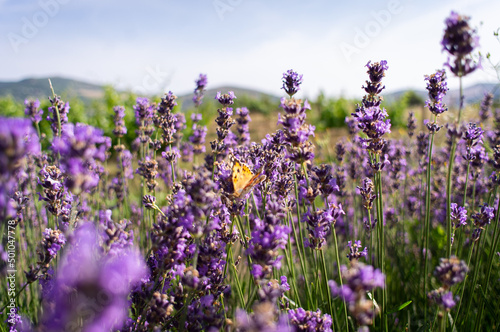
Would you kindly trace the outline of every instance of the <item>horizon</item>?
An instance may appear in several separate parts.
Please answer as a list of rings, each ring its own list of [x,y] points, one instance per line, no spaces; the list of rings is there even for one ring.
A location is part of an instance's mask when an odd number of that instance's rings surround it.
[[[447,58],[440,46],[445,19],[452,10],[471,17],[470,25],[476,28],[480,37],[479,51],[484,55],[491,51],[493,64],[500,62],[500,44],[493,34],[500,26],[495,26],[496,13],[500,12],[500,3],[493,1],[473,1],[415,2],[411,0],[391,0],[381,3],[366,2],[355,7],[346,3],[337,4],[322,0],[307,3],[278,1],[274,2],[234,0],[195,1],[196,11],[188,5],[174,2],[151,1],[148,6],[127,2],[102,3],[94,0],[79,4],[68,0],[41,0],[34,4],[19,3],[12,0],[0,0],[0,26],[4,32],[0,45],[5,51],[0,56],[3,64],[10,64],[0,72],[0,81],[17,81],[28,78],[57,76],[100,85],[110,85],[119,90],[130,90],[140,94],[159,94],[171,90],[177,95],[184,95],[194,91],[194,82],[201,72],[208,75],[208,89],[226,86],[240,87],[280,96],[282,73],[291,68],[304,75],[300,97],[315,97],[322,91],[326,96],[358,98],[363,94],[361,87],[367,78],[365,64],[387,59],[389,68],[383,82],[386,87],[385,93],[425,89],[424,76],[442,67]],[[484,58],[483,67],[464,79],[465,87],[480,83],[499,83],[496,74]],[[458,88],[458,79],[449,75],[448,82],[450,89]]]
[[[61,79],[73,81],[80,83],[94,85],[103,88],[106,86],[110,86],[117,91],[123,93],[134,93],[134,91],[127,89],[119,89],[110,84],[103,84],[76,79],[68,77],[56,76],[51,77],[26,77],[16,81],[4,81],[0,80],[0,83],[10,83],[12,84],[19,83],[26,80],[48,80]],[[253,88],[234,85],[219,85],[221,86],[209,87],[204,91],[219,91],[223,93],[226,92],[231,91],[230,89],[239,89],[267,95],[271,97],[282,98],[279,94],[271,92],[267,92]],[[427,93],[425,87],[413,89],[411,88],[407,89],[389,90],[383,90],[382,95],[390,95],[399,94],[412,91],[418,93]],[[470,84],[464,84],[463,89],[465,90],[473,88],[479,85],[500,85],[500,83],[480,82],[474,82]],[[333,96],[324,94],[325,97],[330,98],[361,99],[356,97],[341,95]],[[445,99],[449,99],[451,93],[458,92],[458,88],[450,88],[447,95],[445,95]],[[193,94],[193,91],[175,95],[181,98],[186,98]],[[302,98],[314,100],[318,95],[325,91],[319,91],[319,93],[311,98],[307,95]],[[143,95],[149,97],[162,96],[153,92],[153,93]],[[495,91],[484,91],[489,92],[495,94]],[[49,83],[47,83],[47,87],[49,87]],[[227,91],[223,88],[229,89]],[[208,98],[208,95],[204,96]]]

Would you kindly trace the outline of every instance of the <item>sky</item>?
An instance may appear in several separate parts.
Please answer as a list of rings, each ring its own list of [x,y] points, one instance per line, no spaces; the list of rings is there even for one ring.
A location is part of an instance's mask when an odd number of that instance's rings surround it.
[[[493,63],[500,62],[500,43],[493,34],[500,26],[500,0],[460,0],[456,1],[404,0],[373,1],[295,0],[147,0],[143,1],[119,0],[0,0],[0,81],[16,81],[30,77],[50,77],[59,76],[100,84],[110,84],[119,89],[129,89],[139,94],[161,94],[169,90],[180,96],[193,91],[199,73],[208,75],[208,88],[227,86],[251,88],[279,96],[283,95],[281,79],[285,70],[292,69],[303,75],[302,90],[298,97],[316,97],[320,91],[331,97],[345,96],[357,98],[363,95],[361,88],[367,78],[365,65],[369,61],[387,60],[389,66],[384,83],[388,92],[404,89],[425,89],[424,76],[442,68],[447,59],[440,43],[445,26],[444,21],[452,10],[471,17],[470,25],[476,29],[480,39],[480,52],[484,55],[489,52]],[[465,87],[480,82],[499,82],[495,72],[486,59],[483,63],[484,69],[464,78]],[[459,80],[449,75],[449,88],[456,88]]]

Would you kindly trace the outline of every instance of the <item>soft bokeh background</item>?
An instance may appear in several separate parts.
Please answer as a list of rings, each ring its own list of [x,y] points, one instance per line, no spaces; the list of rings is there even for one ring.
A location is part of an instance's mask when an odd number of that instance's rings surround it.
[[[282,73],[290,67],[304,75],[303,94],[315,98],[321,90],[328,96],[357,98],[364,94],[360,87],[366,78],[365,62],[386,59],[390,65],[385,82],[388,92],[407,88],[424,89],[423,75],[442,67],[447,58],[441,51],[440,42],[444,28],[444,20],[452,10],[471,16],[471,25],[478,28],[482,53],[491,52],[493,61],[500,59],[500,46],[493,34],[499,27],[500,1],[417,1],[403,0],[381,1],[268,1],[262,0],[154,1],[46,0],[35,1],[0,0],[0,81],[14,81],[29,77],[61,76],[101,84],[110,84],[119,89],[130,89],[137,93],[159,94],[170,89],[179,95],[193,91],[194,80],[200,72],[208,74],[209,89],[224,85],[246,87],[278,95]],[[498,81],[489,64],[484,62],[484,70],[467,77],[466,84]],[[458,80],[450,80],[450,88],[456,88]]]

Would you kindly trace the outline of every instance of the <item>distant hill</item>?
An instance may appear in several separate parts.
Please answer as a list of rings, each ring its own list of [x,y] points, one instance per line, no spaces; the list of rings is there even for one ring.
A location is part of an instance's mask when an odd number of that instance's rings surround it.
[[[488,92],[492,93],[494,96],[494,100],[500,100],[500,84],[484,83],[480,83],[464,88],[465,104],[471,104],[480,103],[483,98],[485,93]],[[443,101],[450,106],[454,106],[458,105],[459,99],[460,94],[458,89],[448,91]],[[383,94],[385,102],[390,103],[395,101],[402,97],[408,90],[402,90],[386,94]],[[423,90],[415,90],[413,91],[425,101],[428,97],[427,91]]]
[[[268,94],[255,90],[243,88],[223,86],[222,87],[211,89],[207,89],[204,94],[204,100],[210,100],[214,99],[218,91],[222,93],[226,93],[229,91],[233,91],[237,98],[240,96],[245,96],[249,98],[259,99],[266,98],[274,102],[278,105],[280,100],[280,98],[276,96]],[[187,95],[178,96],[178,100],[182,105],[182,109],[189,109],[194,107],[194,103],[192,99],[194,94],[185,94]]]
[[[45,99],[52,95],[47,78],[30,78],[15,82],[0,82],[0,97],[11,96],[17,101],[22,102],[27,98],[37,98],[41,100]],[[54,88],[57,93],[65,98],[79,97],[85,103],[104,97],[104,91],[103,86],[71,79],[55,77],[51,79]],[[486,83],[484,84],[475,84],[464,89],[465,101],[466,104],[477,103],[481,101],[485,92],[490,92],[494,93],[495,100],[500,100],[500,85]],[[277,104],[279,103],[279,97],[255,90],[238,87],[230,87],[224,86],[219,88],[209,89],[205,92],[205,99],[213,99],[218,91],[225,92],[232,90],[238,96],[245,96],[258,99],[265,98]],[[450,90],[445,98],[445,102],[449,105],[458,105],[459,90]],[[182,108],[187,109],[193,106],[192,93],[184,95],[178,96],[179,102],[182,102]],[[407,90],[401,90],[392,93],[384,94],[384,100],[388,103],[395,101],[401,97]],[[428,94],[424,90],[414,91],[425,100]]]
[[[8,95],[12,96],[16,100],[22,102],[28,98],[36,98],[43,100],[53,95],[52,94],[47,78],[30,78],[15,82],[0,82],[0,97],[4,97]],[[104,97],[104,91],[102,86],[66,78],[54,77],[51,81],[54,89],[58,95],[62,95],[66,98],[79,97],[84,103],[93,99],[98,99]]]
[[[16,101],[21,102],[28,98],[36,98],[43,100],[52,95],[48,81],[48,78],[30,78],[15,82],[0,82],[0,97],[12,96]],[[103,86],[65,78],[55,77],[51,79],[53,87],[57,94],[67,98],[78,97],[85,103],[104,97],[104,91]],[[266,98],[279,103],[278,97],[263,93],[256,90],[234,87],[225,86],[217,88],[205,90],[205,99],[213,99],[218,91],[225,93],[232,90],[238,96],[244,96],[257,99]],[[192,100],[193,93],[178,96],[178,100],[182,105],[183,109],[193,108],[194,104]]]

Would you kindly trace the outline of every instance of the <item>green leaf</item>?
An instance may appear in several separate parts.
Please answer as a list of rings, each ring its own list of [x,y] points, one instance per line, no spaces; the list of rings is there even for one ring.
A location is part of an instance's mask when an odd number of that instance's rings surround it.
[[[408,306],[408,305],[412,303],[412,300],[410,300],[400,305],[389,310],[388,310],[387,314],[391,314],[401,310]]]

